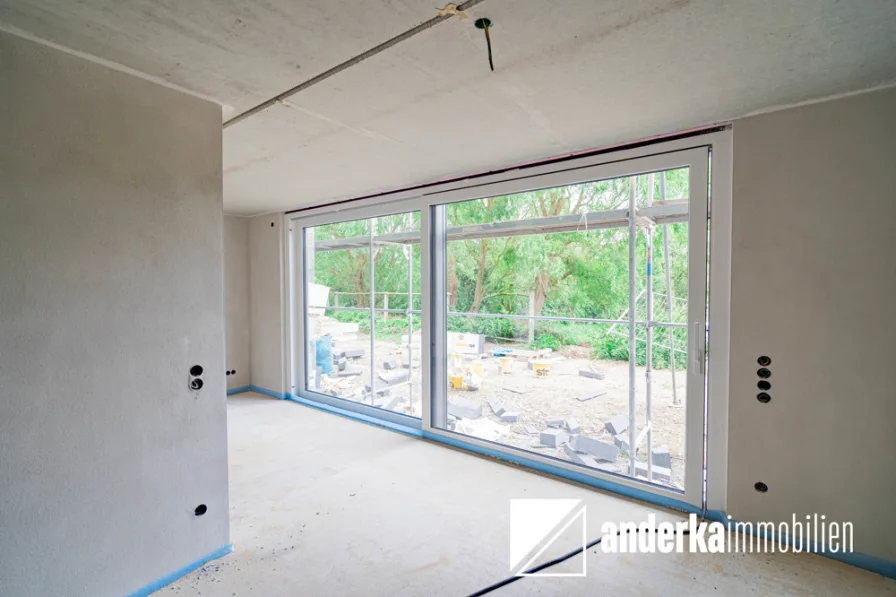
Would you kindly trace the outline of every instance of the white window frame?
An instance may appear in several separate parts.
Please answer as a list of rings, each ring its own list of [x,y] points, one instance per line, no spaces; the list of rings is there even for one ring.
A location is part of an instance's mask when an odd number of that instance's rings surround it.
[[[429,438],[561,474],[565,470],[577,479],[584,473],[596,481],[595,485],[662,504],[723,512],[727,510],[727,423],[730,295],[731,214],[731,130],[718,130],[708,133],[588,156],[392,193],[372,198],[284,214],[286,334],[284,350],[290,395],[370,417],[379,418],[392,425],[403,426]],[[712,330],[711,359],[706,378],[708,393],[706,416],[706,500],[703,504],[703,451],[691,442],[696,433],[688,435],[685,494],[624,476],[595,471],[564,461],[439,429],[432,424],[434,360],[444,356],[444,344],[433,337],[433,301],[433,254],[439,241],[431,236],[433,207],[442,204],[602,179],[623,177],[686,165],[700,169],[699,164],[681,164],[681,157],[696,150],[709,151],[713,157],[709,189],[711,217],[708,328]],[[406,212],[421,212],[421,277],[422,347],[431,347],[430,359],[422,358],[422,420],[305,390],[304,362],[297,352],[304,334],[304,293],[299,292],[303,259],[301,243],[297,243],[302,228]],[[687,416],[688,429],[704,424],[702,411],[698,422],[690,411]],[[693,367],[688,367],[688,385],[699,382],[690,378]],[[689,358],[693,350],[689,339]]]

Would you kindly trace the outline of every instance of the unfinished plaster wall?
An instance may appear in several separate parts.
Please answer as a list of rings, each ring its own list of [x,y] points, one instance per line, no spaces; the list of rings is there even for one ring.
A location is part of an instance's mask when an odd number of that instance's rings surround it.
[[[221,113],[218,106],[0,30],[0,281],[0,594],[20,597],[58,595],[120,596],[131,593],[229,544],[223,323]],[[188,389],[188,371],[195,363],[205,367],[204,387],[199,393]],[[208,505],[205,516],[193,516],[198,504]]]
[[[287,332],[282,311],[282,216],[277,213],[252,217],[249,222],[250,333],[251,354],[250,359],[252,385],[279,395],[286,391],[283,367],[283,340]]]
[[[896,87],[884,90],[738,120],[734,127],[733,224],[728,511],[737,520],[791,521],[792,515],[825,514],[829,520],[850,521],[854,524],[856,552],[896,562],[896,478],[893,461],[896,450],[896,386],[890,373],[896,361],[896,322],[891,311],[896,293],[896,112]],[[771,356],[771,403],[757,401],[757,357]],[[768,493],[756,492],[755,482],[767,483]]]
[[[243,388],[250,384],[250,338],[249,315],[249,264],[248,241],[249,218],[225,216],[223,232],[224,260],[224,294],[225,316],[226,358],[225,367],[227,372],[236,371],[227,376],[227,390]]]

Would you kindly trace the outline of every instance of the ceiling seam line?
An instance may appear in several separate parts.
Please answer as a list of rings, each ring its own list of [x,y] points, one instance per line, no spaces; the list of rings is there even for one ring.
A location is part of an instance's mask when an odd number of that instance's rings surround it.
[[[441,14],[395,36],[386,41],[331,68],[247,110],[224,122],[223,127],[226,128],[250,117],[286,99],[376,55],[452,17],[454,13]],[[456,10],[461,12],[482,2],[485,0],[469,0],[457,6]]]

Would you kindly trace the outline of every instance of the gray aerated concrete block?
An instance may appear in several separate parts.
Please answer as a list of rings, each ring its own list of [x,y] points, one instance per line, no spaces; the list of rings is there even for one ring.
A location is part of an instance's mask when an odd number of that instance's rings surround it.
[[[573,418],[566,419],[566,424],[567,428],[571,434],[577,434],[581,432],[581,427],[577,420]]]
[[[392,359],[388,360],[383,362],[383,368],[386,370],[392,370],[397,368],[397,364],[396,360]]]
[[[614,436],[614,444],[621,450],[629,454],[629,439],[627,435],[623,433],[621,433]]]
[[[482,416],[482,405],[478,402],[458,397],[448,398],[448,413],[463,419],[474,419]]]
[[[500,416],[506,412],[506,410],[500,401],[497,398],[491,397],[487,401],[495,415]]]
[[[563,446],[565,452],[568,458],[573,462],[594,468],[598,467],[598,462],[591,455],[575,451],[571,444],[567,442]]]
[[[392,410],[397,404],[400,400],[398,396],[392,395],[385,395],[380,397],[375,398],[373,402],[373,406],[383,409],[388,410]]]
[[[590,454],[600,460],[604,460],[610,462],[614,462],[618,456],[619,449],[615,446],[587,436],[581,435],[576,438],[575,444],[573,446],[576,451]]]
[[[606,430],[612,435],[617,435],[625,431],[628,427],[628,417],[618,416],[609,420],[605,425]]]
[[[518,413],[510,412],[505,412],[501,414],[500,419],[503,422],[516,422],[518,418]]]
[[[363,349],[354,349],[350,350],[346,350],[344,354],[345,358],[356,358],[364,356],[367,352]]]
[[[408,381],[410,376],[409,371],[401,370],[396,370],[385,373],[381,373],[377,376],[389,385],[394,385]]]
[[[563,426],[564,420],[560,417],[551,417],[546,420],[546,424],[550,427],[559,428]]]
[[[671,455],[669,449],[665,447],[660,447],[651,449],[651,460],[653,465],[671,469],[672,465]]]
[[[540,443],[546,446],[553,447],[560,447],[567,439],[567,433],[560,429],[550,428],[541,431],[539,435]]]
[[[583,369],[579,371],[579,375],[584,377],[593,379],[602,380],[606,377],[604,373],[592,371],[592,370]]]
[[[660,481],[671,482],[671,469],[655,465],[652,466],[653,480],[656,481]],[[642,462],[636,462],[636,475],[647,478],[648,472],[647,464]]]

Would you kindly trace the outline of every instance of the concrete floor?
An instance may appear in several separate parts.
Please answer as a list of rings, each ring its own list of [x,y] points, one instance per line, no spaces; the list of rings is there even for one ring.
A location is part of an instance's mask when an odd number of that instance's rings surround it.
[[[228,399],[232,555],[208,565],[163,590],[160,594],[284,597],[311,595],[462,596],[508,576],[508,500],[521,497],[577,497],[587,504],[589,538],[598,535],[602,521],[643,520],[650,511],[672,521],[678,517],[661,510],[289,402],[245,394]],[[525,578],[492,594],[498,596],[561,595],[565,597],[605,595],[896,595],[896,582],[820,556],[801,554],[588,554],[588,578]]]

